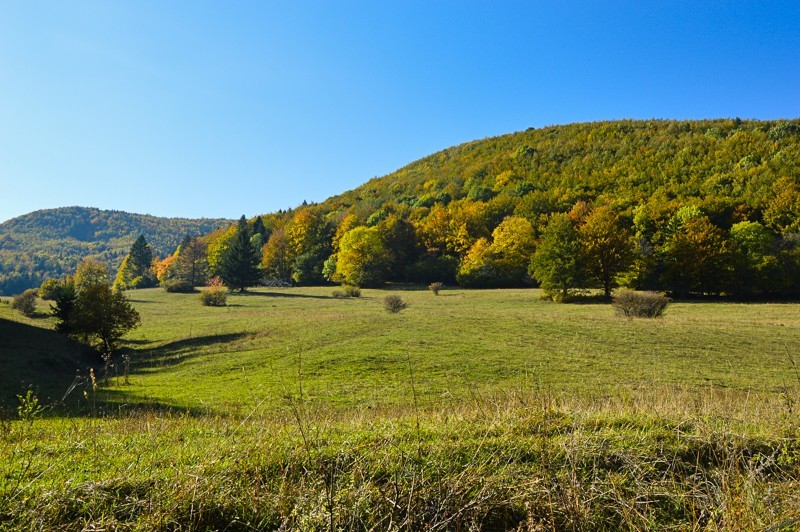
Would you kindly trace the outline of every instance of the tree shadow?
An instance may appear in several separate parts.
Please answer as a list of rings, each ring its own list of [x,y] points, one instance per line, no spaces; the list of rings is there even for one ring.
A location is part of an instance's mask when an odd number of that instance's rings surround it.
[[[132,359],[130,370],[131,374],[140,373],[146,370],[161,367],[170,367],[205,354],[201,350],[217,344],[223,344],[246,338],[249,334],[247,332],[199,336],[187,338],[167,343],[156,348],[141,350],[127,349],[121,354],[129,354]]]
[[[255,297],[261,296],[283,298],[295,298],[318,299],[333,299],[333,297],[329,296],[305,294],[288,293],[274,292],[244,292],[242,293],[236,293],[232,295],[239,295],[249,297]]]
[[[22,393],[31,388],[43,404],[59,399],[75,377],[76,370],[83,371],[95,366],[99,360],[91,349],[52,330],[0,318],[0,402],[15,409],[18,403],[16,395]]]

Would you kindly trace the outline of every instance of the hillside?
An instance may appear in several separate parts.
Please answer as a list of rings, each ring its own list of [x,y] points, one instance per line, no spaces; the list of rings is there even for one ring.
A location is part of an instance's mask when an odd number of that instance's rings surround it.
[[[742,204],[760,218],[769,207],[773,184],[782,177],[798,179],[800,170],[800,120],[764,121],[721,119],[714,120],[674,121],[662,120],[583,123],[534,129],[475,141],[449,148],[414,162],[386,176],[374,179],[362,186],[325,201],[321,205],[326,211],[349,210],[367,217],[390,201],[419,208],[466,198],[476,201],[489,201],[496,198],[509,200],[514,211],[522,213],[543,213],[570,208],[576,200],[593,200],[603,197],[626,207],[661,199],[723,204],[730,201]]]
[[[289,278],[300,284],[318,284],[324,277],[337,282],[378,286],[384,281],[419,282],[443,281],[473,287],[506,287],[535,285],[532,258],[556,213],[567,214],[582,248],[588,250],[603,239],[590,232],[621,235],[617,251],[628,258],[615,275],[599,271],[598,262],[586,256],[578,289],[603,287],[605,292],[621,281],[630,286],[688,295],[692,293],[779,297],[800,295],[800,145],[800,120],[765,121],[720,119],[688,121],[614,121],[546,127],[475,141],[443,150],[321,203],[263,216],[264,263],[270,276]],[[366,271],[350,251],[372,239],[374,259]]]
[[[86,257],[94,257],[108,264],[112,271],[117,268],[139,234],[144,235],[156,255],[161,256],[172,253],[186,234],[198,235],[207,233],[219,227],[229,225],[230,221],[223,219],[195,219],[167,218],[82,207],[66,207],[57,209],[41,210],[0,223],[0,294],[10,295],[22,292],[26,288],[37,286],[47,277],[58,277],[71,272],[80,260]]]

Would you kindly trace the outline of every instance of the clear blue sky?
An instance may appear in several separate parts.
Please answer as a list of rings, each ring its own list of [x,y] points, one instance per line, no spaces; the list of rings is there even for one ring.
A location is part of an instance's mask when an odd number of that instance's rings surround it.
[[[800,1],[671,1],[657,2],[479,1],[236,1],[0,1],[0,221],[38,209],[79,205],[166,216],[227,217],[264,213],[335,195],[436,151],[466,141],[545,125],[623,118],[795,118],[800,116]]]

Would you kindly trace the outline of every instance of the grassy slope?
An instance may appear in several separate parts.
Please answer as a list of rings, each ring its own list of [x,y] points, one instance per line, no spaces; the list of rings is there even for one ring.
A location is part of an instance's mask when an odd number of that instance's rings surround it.
[[[330,297],[331,288],[257,289],[251,294],[230,296],[228,308],[201,307],[193,295],[166,294],[156,289],[132,293],[146,325],[130,336],[136,350],[132,385],[115,388],[114,393],[181,407],[225,413],[262,402],[277,404],[284,393],[297,388],[299,365],[306,394],[316,401],[345,408],[407,403],[411,370],[420,400],[425,404],[462,399],[474,392],[491,391],[503,386],[548,388],[556,391],[599,394],[640,387],[711,385],[741,391],[777,391],[795,379],[787,354],[800,352],[800,304],[740,304],[697,302],[673,304],[664,319],[626,321],[615,316],[608,305],[555,305],[539,299],[537,290],[508,290],[486,291],[447,290],[437,297],[422,289],[399,292],[412,306],[396,316],[384,312],[381,299],[392,290],[364,290],[361,299],[338,300]]]
[[[59,400],[75,378],[77,369],[84,373],[88,366],[94,362],[92,355],[79,343],[69,340],[51,330],[53,321],[46,317],[47,305],[39,301],[38,318],[28,320],[9,308],[8,298],[0,298],[0,406],[16,407],[16,394],[23,394],[30,386],[43,402],[50,403]],[[42,329],[43,324],[49,329]]]
[[[259,289],[250,295],[232,295],[227,308],[205,308],[193,296],[146,290],[130,293],[143,318],[143,327],[129,336],[136,360],[129,382],[91,391],[84,412],[105,401],[175,407],[101,418],[57,418],[0,426],[0,528],[127,528],[306,528],[482,528],[575,529],[622,528],[762,528],[800,518],[799,384],[787,354],[800,352],[800,304],[673,303],[664,319],[626,321],[615,316],[607,305],[556,305],[539,300],[537,290],[445,291],[437,297],[426,291],[364,290],[362,299],[330,299],[331,288]],[[400,293],[412,306],[396,316],[385,313],[380,302],[386,293]],[[6,305],[0,305],[0,318],[17,318]],[[183,409],[206,415],[183,416]]]

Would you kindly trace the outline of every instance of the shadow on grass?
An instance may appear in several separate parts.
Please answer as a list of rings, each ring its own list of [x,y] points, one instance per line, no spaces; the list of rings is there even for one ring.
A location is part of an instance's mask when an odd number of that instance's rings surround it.
[[[261,297],[265,296],[268,297],[287,298],[320,299],[332,299],[332,296],[327,296],[306,294],[271,292],[245,292],[241,293],[234,293],[231,295],[250,297]]]
[[[31,389],[44,404],[57,400],[69,386],[75,377],[76,370],[84,371],[98,362],[96,355],[87,347],[52,330],[0,318],[0,403],[15,410],[19,403],[16,396]]]
[[[143,398],[127,392],[124,386],[116,388],[107,388],[102,383],[103,379],[99,379],[99,385],[95,391],[87,384],[76,387],[63,401],[47,405],[41,416],[48,418],[73,417],[94,417],[98,418],[111,417],[138,416],[144,414],[157,414],[184,415],[192,417],[200,417],[211,414],[212,410],[170,404],[147,398]],[[110,382],[115,385],[121,378],[111,378]]]
[[[227,343],[242,339],[250,335],[242,331],[241,333],[234,333],[200,336],[192,337],[174,341],[155,348],[139,351],[130,349],[125,351],[132,359],[130,374],[138,373],[148,369],[173,366],[204,354],[203,350],[214,345]]]

